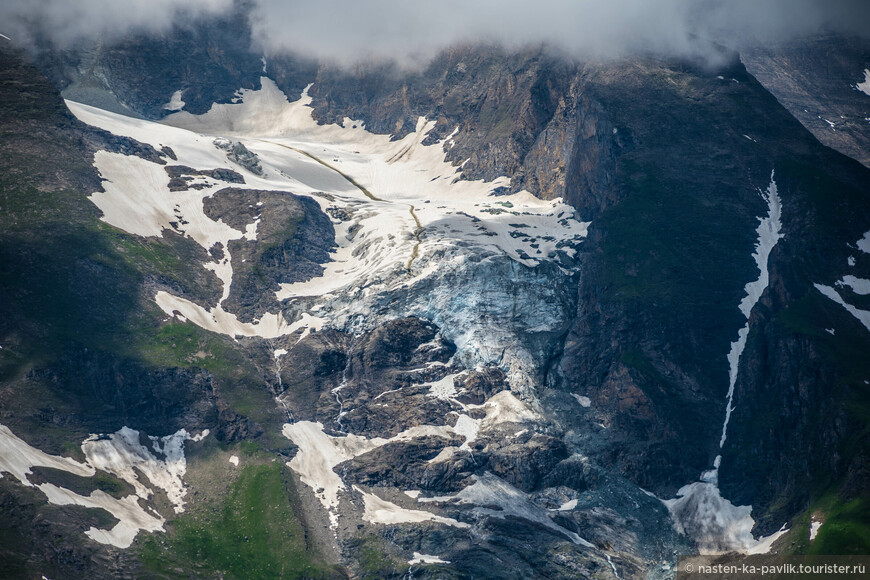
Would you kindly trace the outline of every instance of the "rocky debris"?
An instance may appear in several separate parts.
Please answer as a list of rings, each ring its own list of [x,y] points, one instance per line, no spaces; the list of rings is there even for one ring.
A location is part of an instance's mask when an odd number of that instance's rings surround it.
[[[206,182],[201,182],[191,183],[197,177],[209,177],[214,180],[237,184],[244,184],[245,181],[242,175],[235,171],[225,168],[217,168],[210,170],[196,170],[189,167],[178,165],[171,165],[164,168],[170,178],[169,187],[170,191],[186,191],[189,189],[203,189],[213,185]]]
[[[794,117],[798,119],[820,142],[870,167],[870,125],[867,121],[869,97],[859,92],[856,85],[864,80],[863,71],[870,67],[870,42],[858,35],[847,37],[836,35],[826,35],[789,41],[773,46],[766,44],[746,48],[740,55],[750,73],[760,81]],[[750,134],[755,139],[760,135]]]
[[[485,467],[514,486],[527,492],[536,490],[558,463],[567,458],[568,452],[566,445],[561,439],[538,433],[527,433],[528,437],[521,437],[511,440],[494,441],[484,449],[489,459]]]
[[[312,198],[286,192],[225,188],[204,200],[204,210],[207,216],[215,221],[222,220],[233,228],[247,233],[244,239],[230,241],[227,249],[232,256],[233,281],[225,307],[246,323],[268,312],[274,312],[281,307],[274,296],[281,284],[306,281],[323,273],[322,264],[330,260],[330,253],[335,247],[335,233],[331,221]]]
[[[260,164],[258,155],[248,150],[243,143],[230,141],[224,138],[216,138],[214,141],[215,146],[226,151],[227,157],[229,160],[240,165],[252,173],[259,176],[263,174],[263,170]]]
[[[214,431],[216,438],[220,441],[226,443],[232,443],[238,441],[254,439],[261,436],[264,432],[263,428],[258,424],[243,416],[238,413],[223,400],[217,399],[216,404],[218,413],[217,420],[217,425]]]

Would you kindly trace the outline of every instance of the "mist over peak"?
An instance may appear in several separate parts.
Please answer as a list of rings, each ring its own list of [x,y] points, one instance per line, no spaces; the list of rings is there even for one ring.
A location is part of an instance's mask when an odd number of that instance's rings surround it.
[[[714,42],[738,50],[743,46],[780,42],[797,36],[831,31],[865,36],[870,28],[870,5],[859,0],[828,2],[821,0],[697,0],[616,0],[540,0],[534,3],[520,0],[461,2],[457,0],[435,0],[424,5],[393,0],[325,0],[318,3],[274,0],[180,0],[133,1],[120,4],[105,0],[89,0],[73,3],[50,0],[38,3],[10,0],[0,10],[6,35],[25,45],[38,35],[62,47],[80,40],[119,38],[131,32],[157,34],[200,17],[238,11],[242,19],[246,12],[254,32],[253,48],[268,54],[289,52],[347,65],[362,60],[394,60],[405,66],[425,63],[440,50],[457,43],[501,44],[509,49],[544,44],[582,59],[618,58],[645,52],[715,61],[721,53],[711,48]]]

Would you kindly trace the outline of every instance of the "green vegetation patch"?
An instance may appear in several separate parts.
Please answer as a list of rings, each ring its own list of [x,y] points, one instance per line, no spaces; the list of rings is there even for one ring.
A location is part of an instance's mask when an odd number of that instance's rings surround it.
[[[169,578],[216,577],[247,579],[268,578],[329,578],[338,575],[334,568],[325,565],[309,545],[294,502],[295,494],[291,477],[282,463],[275,462],[246,467],[221,500],[184,514],[168,526],[168,534],[149,537],[142,548],[142,562],[149,569]]]

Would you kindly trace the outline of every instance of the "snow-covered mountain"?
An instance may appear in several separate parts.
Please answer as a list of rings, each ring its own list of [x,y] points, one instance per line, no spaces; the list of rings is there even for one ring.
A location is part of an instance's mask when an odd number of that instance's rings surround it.
[[[678,555],[698,553],[860,553],[867,497],[866,409],[870,336],[870,169],[822,144],[732,54],[719,66],[651,57],[582,63],[539,49],[509,53],[491,46],[446,50],[420,72],[380,66],[340,69],[288,56],[261,57],[250,50],[244,21],[217,19],[201,28],[36,56],[39,73],[23,52],[1,39],[0,118],[4,130],[0,302],[0,538],[0,555],[15,577],[495,577],[499,578],[670,577]]]

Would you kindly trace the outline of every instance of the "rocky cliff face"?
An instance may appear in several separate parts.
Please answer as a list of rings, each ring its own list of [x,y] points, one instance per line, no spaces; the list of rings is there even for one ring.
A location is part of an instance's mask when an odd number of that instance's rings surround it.
[[[867,457],[860,442],[866,431],[866,325],[868,169],[820,144],[734,56],[716,71],[692,62],[645,58],[606,63],[578,63],[538,50],[509,54],[490,46],[453,48],[416,73],[383,66],[338,70],[280,56],[264,63],[220,30],[245,24],[223,22],[195,33],[43,57],[42,66],[70,93],[90,75],[134,113],[152,120],[173,112],[161,103],[185,101],[165,125],[137,125],[75,105],[76,114],[117,134],[113,138],[77,123],[43,82],[40,129],[87,143],[74,171],[60,174],[81,217],[70,229],[91,231],[102,246],[85,256],[71,255],[73,310],[89,325],[122,322],[128,349],[81,339],[79,325],[53,329],[56,311],[24,315],[37,301],[13,276],[3,346],[34,342],[20,328],[60,337],[62,349],[49,364],[19,354],[4,373],[4,422],[31,435],[50,422],[83,435],[131,425],[148,433],[194,427],[213,429],[221,440],[209,453],[241,453],[240,440],[258,442],[269,461],[280,456],[291,473],[307,557],[339,564],[358,577],[494,577],[643,576],[667,575],[675,555],[711,545],[740,550],[784,526],[792,531],[774,545],[776,550],[848,549],[848,540],[832,535],[808,545],[809,516],[848,521],[855,514],[830,507],[840,502],[863,509]],[[112,204],[130,203],[113,181],[144,168],[157,179],[147,216],[173,209],[155,232],[136,230]],[[710,520],[751,506],[756,525],[747,538],[692,536]],[[165,537],[172,546],[126,553],[154,572],[153,549],[192,574],[180,542],[192,522],[181,518]],[[127,294],[105,293],[108,312],[90,306],[88,281],[114,278]],[[720,513],[686,513],[693,484],[723,501]],[[31,382],[66,403],[36,412],[20,393]],[[106,183],[102,223],[84,195],[100,188],[91,160],[95,149],[117,153],[93,157]],[[181,73],[158,58],[178,43],[192,46]],[[233,143],[257,157],[256,171],[227,157],[220,143]],[[135,50],[152,82],[142,84],[119,59]],[[13,222],[44,223],[46,218],[15,207]],[[62,64],[89,60],[92,72],[64,72]],[[66,430],[39,441],[56,454]],[[19,182],[38,190],[42,181],[29,174]],[[16,175],[23,163],[18,157],[5,175]],[[41,152],[50,139],[27,146]]]
[[[867,79],[865,71],[870,69],[870,42],[861,38],[848,38],[833,35],[814,38],[807,38],[773,47],[748,49],[742,56],[749,71],[823,144],[859,161],[866,166],[870,166],[870,124],[867,120],[870,115],[870,87],[863,90]]]

